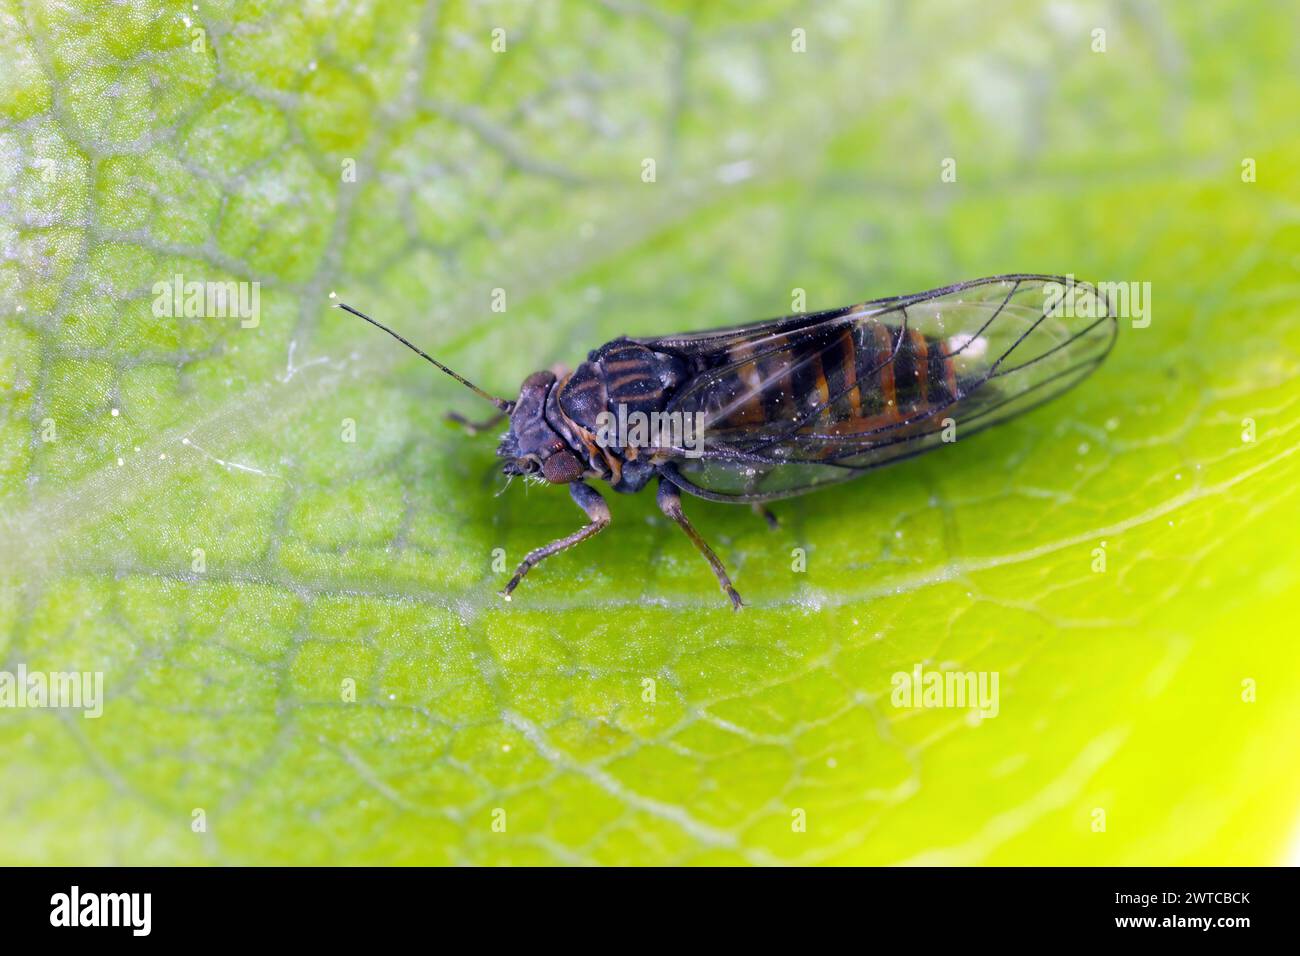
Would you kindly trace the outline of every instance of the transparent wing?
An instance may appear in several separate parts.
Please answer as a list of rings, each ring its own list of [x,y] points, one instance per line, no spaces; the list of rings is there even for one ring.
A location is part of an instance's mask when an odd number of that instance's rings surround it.
[[[672,473],[685,490],[707,497],[757,500],[791,495],[853,477],[870,468],[917,454],[1014,416],[1065,391],[1084,378],[1107,356],[1118,328],[1109,306],[1092,286],[1063,277],[1022,275],[990,278],[822,314],[825,318],[811,325],[782,326],[778,320],[714,353],[712,363],[675,396],[669,410],[697,414],[704,434],[701,457],[676,456]]]

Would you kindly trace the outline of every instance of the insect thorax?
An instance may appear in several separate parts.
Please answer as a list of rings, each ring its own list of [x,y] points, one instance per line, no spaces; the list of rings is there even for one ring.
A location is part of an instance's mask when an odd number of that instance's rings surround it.
[[[612,442],[599,443],[596,437],[607,433],[611,423],[661,413],[676,390],[689,375],[681,359],[620,338],[594,351],[556,390],[557,410],[575,434],[576,449],[586,454],[595,470],[609,473],[608,478],[614,490],[628,492],[638,490],[648,482],[656,470],[646,449]]]

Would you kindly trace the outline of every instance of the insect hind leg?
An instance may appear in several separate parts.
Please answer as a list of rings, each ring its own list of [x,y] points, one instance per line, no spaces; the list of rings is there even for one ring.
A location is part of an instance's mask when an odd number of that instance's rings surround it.
[[[575,532],[527,554],[512,577],[499,594],[507,600],[511,600],[511,593],[532,567],[551,556],[565,550],[598,533],[609,525],[611,518],[608,505],[596,490],[579,481],[569,484],[571,497],[583,510],[589,518],[589,523]]]
[[[735,610],[739,610],[743,603],[741,597],[735,589],[722,563],[685,516],[681,505],[680,492],[674,483],[660,477],[656,500],[661,511],[679,525],[708,562],[716,576],[722,589],[730,599]]]
[[[753,502],[751,508],[755,515],[763,519],[771,531],[779,530],[779,521],[776,515],[768,508],[759,502]]]

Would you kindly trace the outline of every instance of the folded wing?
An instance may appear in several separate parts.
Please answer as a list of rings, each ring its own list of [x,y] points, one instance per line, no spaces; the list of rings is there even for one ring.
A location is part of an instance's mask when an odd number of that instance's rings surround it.
[[[637,340],[681,355],[694,367],[694,378],[671,400],[669,411],[699,415],[703,426],[703,455],[687,458],[683,448],[670,455],[669,475],[686,490],[708,498],[759,500],[788,496],[854,477],[869,469],[935,448],[954,434],[966,435],[1014,416],[1065,391],[1083,379],[1104,359],[1115,339],[1117,323],[1095,287],[1065,277],[1018,275],[996,277],[811,315],[800,315],[735,329]]]

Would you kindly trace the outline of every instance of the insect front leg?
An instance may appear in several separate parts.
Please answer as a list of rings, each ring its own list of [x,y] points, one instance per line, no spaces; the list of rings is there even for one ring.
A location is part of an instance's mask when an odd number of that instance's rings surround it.
[[[470,436],[493,427],[507,417],[507,412],[501,410],[490,418],[479,422],[474,422],[455,412],[449,412],[444,417],[446,421],[463,426]]]
[[[511,593],[530,569],[543,560],[597,534],[610,523],[611,517],[607,504],[597,491],[579,481],[569,484],[570,495],[588,516],[590,523],[573,533],[527,554],[510,580],[500,593],[503,598],[510,600]]]
[[[727,594],[731,601],[734,609],[738,610],[743,603],[720,560],[687,519],[682,509],[679,489],[665,478],[660,478],[657,493],[657,503],[661,511],[679,525],[708,562],[715,574],[723,591]]]

